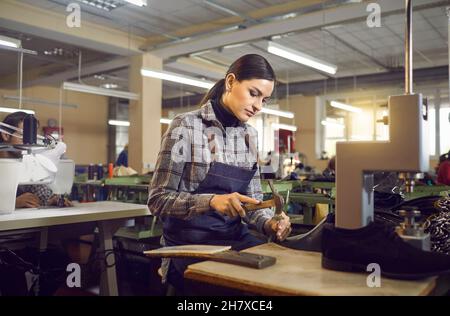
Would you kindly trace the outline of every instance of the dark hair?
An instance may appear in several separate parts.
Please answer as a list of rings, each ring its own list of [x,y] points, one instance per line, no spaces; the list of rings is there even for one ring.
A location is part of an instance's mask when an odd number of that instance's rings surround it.
[[[275,74],[273,69],[269,63],[265,58],[260,55],[256,54],[249,54],[242,56],[233,62],[229,68],[225,76],[226,77],[228,74],[233,73],[238,81],[248,80],[255,79],[263,79],[272,81],[276,80]],[[217,82],[208,92],[201,101],[201,105],[205,104],[208,100],[212,99],[216,99],[220,97],[223,93],[225,89],[225,78],[223,78]]]
[[[327,168],[331,170],[335,170],[336,168],[335,169],[336,162],[336,158],[334,155],[328,162]]]
[[[4,118],[3,123],[16,127],[18,127],[21,121],[22,122],[23,122],[25,117],[28,114],[22,111],[18,111],[8,115]],[[4,129],[11,133],[14,133],[15,131],[7,127],[3,126],[2,125],[2,129]]]
[[[443,161],[450,160],[450,149],[449,152],[445,154],[442,154],[439,158],[439,163],[442,163]]]

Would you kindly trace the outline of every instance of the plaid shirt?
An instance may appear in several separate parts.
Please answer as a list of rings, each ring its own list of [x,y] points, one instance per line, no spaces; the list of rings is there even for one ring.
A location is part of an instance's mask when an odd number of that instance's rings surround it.
[[[36,184],[32,185],[19,185],[17,191],[16,195],[17,197],[25,193],[31,193],[35,195],[39,198],[41,207],[42,206],[46,206],[48,204],[48,200],[52,197],[53,193],[53,192],[47,185],[39,184]]]
[[[257,134],[255,129],[248,124],[242,123],[236,128],[225,128],[216,117],[211,102],[206,102],[200,109],[179,115],[175,117],[162,139],[161,147],[149,191],[148,208],[153,215],[162,217],[171,216],[187,219],[211,210],[209,203],[214,194],[195,194],[196,189],[206,176],[212,161],[216,161],[248,169],[252,169],[257,159]],[[264,223],[274,215],[272,209],[267,208],[252,212],[249,212],[243,220],[251,227],[256,228],[259,232],[264,233]],[[257,170],[246,191],[246,195],[259,200],[264,199],[261,187],[259,170]]]

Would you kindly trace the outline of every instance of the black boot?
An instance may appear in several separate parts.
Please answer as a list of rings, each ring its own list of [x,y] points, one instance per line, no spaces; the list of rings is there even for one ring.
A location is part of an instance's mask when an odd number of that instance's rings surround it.
[[[382,276],[399,279],[417,279],[444,274],[450,274],[450,255],[424,251],[410,245],[402,240],[395,231],[395,226],[385,224],[377,222],[373,222],[365,227],[353,230],[337,228],[332,224],[328,223],[324,225],[322,236],[322,267],[327,269],[343,271],[366,272],[367,266],[371,263],[375,263],[379,264]]]

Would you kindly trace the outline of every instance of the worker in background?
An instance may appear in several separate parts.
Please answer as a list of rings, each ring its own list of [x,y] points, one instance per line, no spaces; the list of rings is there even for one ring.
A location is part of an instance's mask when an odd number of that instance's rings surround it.
[[[335,167],[336,161],[335,163],[336,158],[334,155],[333,157],[329,159],[326,169],[324,169],[323,174],[323,176],[328,177],[330,178],[335,177]]]
[[[117,167],[121,166],[128,167],[128,145],[127,143],[124,147],[124,148],[120,153],[117,159],[116,164]]]
[[[450,150],[449,152],[445,154],[440,156],[440,161],[437,170],[437,183],[443,185],[450,185]]]
[[[273,169],[274,169],[272,165],[273,163],[273,152],[269,150],[266,157],[264,161],[260,159],[259,164],[265,166],[266,170],[266,171],[262,176],[263,179],[274,179],[276,178],[276,174]]]
[[[267,242],[267,238],[258,238],[248,230],[248,226],[256,229],[263,236],[273,236],[279,240],[284,240],[291,231],[289,218],[284,214],[282,220],[278,221],[273,218],[273,210],[267,208],[247,213],[243,207],[244,203],[259,204],[263,197],[257,160],[257,131],[245,122],[260,112],[273,92],[275,80],[274,71],[266,59],[259,55],[249,54],[239,58],[229,68],[224,79],[217,82],[209,91],[201,103],[201,109],[176,116],[162,139],[162,143],[149,191],[148,207],[152,214],[161,217],[164,223],[163,230],[162,245],[169,246],[192,244],[231,245],[233,250],[241,250]],[[163,282],[167,281],[183,294],[183,274],[186,266],[196,261],[189,259],[178,259],[163,259]],[[245,152],[250,154],[246,157],[241,154]],[[230,148],[223,144],[233,144]]]
[[[58,198],[46,184],[34,184],[32,185],[19,185],[16,196],[16,208],[36,208],[40,206],[56,205],[58,201]],[[22,136],[15,131],[6,127],[1,127],[9,132],[9,134],[0,132],[0,136],[1,144],[19,145],[23,143]],[[20,129],[23,129],[23,123],[26,113],[21,111],[8,114],[2,122]],[[0,158],[8,158],[17,159],[22,157],[22,152],[0,151]],[[65,206],[71,206],[72,204],[69,200],[65,199]]]

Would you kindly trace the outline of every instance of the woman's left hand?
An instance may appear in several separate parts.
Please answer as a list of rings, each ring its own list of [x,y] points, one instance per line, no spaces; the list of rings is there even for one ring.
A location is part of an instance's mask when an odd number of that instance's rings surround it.
[[[264,228],[267,234],[271,235],[275,235],[278,241],[282,241],[287,238],[292,230],[290,220],[288,216],[283,212],[281,215],[282,219],[278,220],[273,218],[269,220],[267,220],[264,226]]]
[[[47,204],[49,205],[56,206],[58,204],[58,200],[59,196],[58,195],[54,195],[48,200]],[[69,207],[73,206],[73,203],[68,198],[64,197],[64,207]]]

